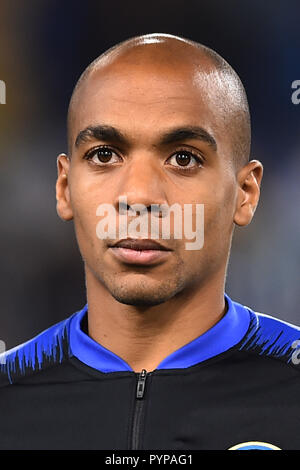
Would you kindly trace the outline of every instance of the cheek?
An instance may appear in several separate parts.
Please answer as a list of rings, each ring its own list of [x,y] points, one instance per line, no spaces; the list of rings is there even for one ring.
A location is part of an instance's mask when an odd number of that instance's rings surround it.
[[[76,194],[72,196],[72,201],[74,216],[74,223],[78,226],[83,230],[91,229],[91,226],[96,224],[96,206],[94,206],[88,195],[83,196],[80,194]]]
[[[97,208],[102,201],[103,191],[101,191],[101,186],[89,173],[83,165],[78,164],[73,170],[70,177],[70,194],[71,202],[74,214],[74,222],[81,226],[84,229],[93,226],[95,227],[97,222]]]
[[[79,184],[70,191],[71,202],[73,211],[74,225],[79,245],[83,246],[87,244],[94,246],[96,238],[96,228],[99,217],[97,217],[96,212],[98,206],[97,199],[92,192],[82,187]]]
[[[206,244],[210,245],[214,243],[217,250],[217,246],[222,247],[227,246],[230,240],[233,227],[234,207],[234,196],[232,188],[229,185],[216,192],[215,197],[213,202],[205,205],[205,236]]]
[[[227,171],[224,169],[218,172],[218,177],[214,176],[205,186],[201,195],[199,195],[199,201],[202,201],[204,205],[204,248],[213,249],[228,243],[233,225],[235,193],[234,181],[230,172],[226,178]]]

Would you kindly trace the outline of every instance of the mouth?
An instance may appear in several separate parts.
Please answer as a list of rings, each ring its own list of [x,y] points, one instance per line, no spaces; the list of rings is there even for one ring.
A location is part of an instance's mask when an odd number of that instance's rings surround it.
[[[121,240],[110,246],[110,249],[116,258],[121,261],[129,264],[144,265],[148,265],[156,263],[165,259],[169,256],[172,250],[153,240],[147,239],[132,239],[128,238],[128,239]]]

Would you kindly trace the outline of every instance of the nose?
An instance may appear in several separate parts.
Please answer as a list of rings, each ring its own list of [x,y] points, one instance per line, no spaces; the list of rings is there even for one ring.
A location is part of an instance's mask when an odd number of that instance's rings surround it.
[[[167,204],[165,189],[165,184],[166,178],[163,173],[160,160],[152,154],[144,154],[140,153],[132,157],[132,158],[121,171],[121,176],[116,187],[115,210],[129,210],[134,205],[142,205],[146,207],[149,212],[151,209],[151,205],[158,205]]]

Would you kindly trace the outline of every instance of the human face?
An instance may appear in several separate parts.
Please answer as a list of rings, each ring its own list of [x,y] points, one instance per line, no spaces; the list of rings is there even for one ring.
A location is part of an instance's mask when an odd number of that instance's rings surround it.
[[[73,218],[78,244],[87,271],[104,285],[115,299],[122,303],[133,305],[155,305],[194,289],[218,275],[224,277],[231,241],[237,191],[235,172],[232,164],[230,135],[218,110],[214,90],[207,86],[208,71],[199,71],[192,66],[180,65],[175,69],[163,63],[144,63],[142,67],[124,63],[119,63],[113,66],[109,65],[92,72],[80,90],[73,121],[71,138],[72,144],[70,159],[63,155],[59,157],[59,177],[66,176],[64,189],[65,199],[58,202],[58,212],[63,219]],[[100,219],[96,214],[99,204],[110,203],[118,213],[119,196],[126,196],[128,205],[141,204],[148,207],[152,204],[179,204],[183,208],[185,204],[192,204],[194,221],[196,204],[204,204],[204,246],[197,250],[186,250],[186,236],[176,240],[173,229],[170,239],[156,240],[169,250],[149,263],[132,264],[109,246],[119,239],[99,239],[95,230]],[[91,127],[99,129],[94,133],[85,131]],[[63,183],[59,178],[58,185],[61,191]],[[213,72],[209,70],[210,77],[213,82]]]

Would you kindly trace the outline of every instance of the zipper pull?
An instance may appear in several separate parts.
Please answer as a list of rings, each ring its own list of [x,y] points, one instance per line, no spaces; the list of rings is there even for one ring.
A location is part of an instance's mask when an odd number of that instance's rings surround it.
[[[147,373],[148,372],[144,369],[143,368],[139,375],[138,380],[136,392],[136,398],[143,398],[144,394],[145,385]]]

